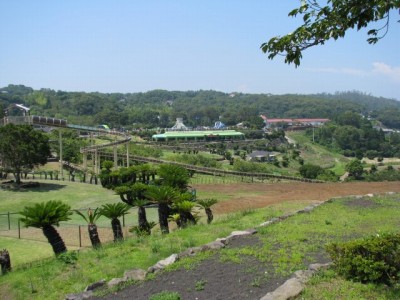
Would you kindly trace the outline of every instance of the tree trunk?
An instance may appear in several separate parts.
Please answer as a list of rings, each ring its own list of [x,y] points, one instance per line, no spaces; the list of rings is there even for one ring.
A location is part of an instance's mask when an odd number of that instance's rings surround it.
[[[140,231],[145,232],[148,234],[152,233],[150,232],[151,230],[148,222],[147,219],[145,207],[140,206],[139,208],[138,206],[138,223]]]
[[[158,208],[158,212],[159,218],[160,227],[162,234],[168,234],[169,232],[168,219],[169,213],[169,209],[168,205],[164,203],[160,203]]]
[[[2,249],[4,250],[0,251],[0,262],[2,274],[4,275],[9,272],[11,271],[11,262],[9,253],[6,249]]]
[[[55,228],[51,225],[47,225],[42,228],[42,230],[48,241],[51,245],[56,256],[62,253],[67,251],[67,249],[64,242],[59,234]]]
[[[212,222],[213,218],[213,214],[211,209],[209,208],[205,208],[205,210],[207,217],[207,223],[210,224]]]
[[[14,174],[15,179],[17,184],[20,184],[21,182],[21,180],[20,171],[17,170]]]
[[[92,247],[95,248],[101,247],[101,241],[100,241],[97,229],[97,226],[94,224],[88,224],[88,229],[89,237],[91,241]]]
[[[123,236],[122,227],[120,221],[117,219],[112,219],[111,223],[114,237],[114,242],[121,240],[123,240]]]

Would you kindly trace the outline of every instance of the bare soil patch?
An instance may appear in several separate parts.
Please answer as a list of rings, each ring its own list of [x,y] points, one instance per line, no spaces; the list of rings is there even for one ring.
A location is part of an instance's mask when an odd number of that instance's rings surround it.
[[[400,182],[357,182],[335,183],[314,183],[292,182],[287,183],[261,184],[252,184],[248,183],[242,184],[218,184],[197,185],[193,186],[199,191],[206,190],[209,192],[224,193],[229,197],[229,200],[220,202],[213,206],[213,211],[217,214],[228,213],[253,208],[260,208],[286,201],[298,201],[321,202],[333,198],[353,195],[378,194],[388,192],[400,192]]]

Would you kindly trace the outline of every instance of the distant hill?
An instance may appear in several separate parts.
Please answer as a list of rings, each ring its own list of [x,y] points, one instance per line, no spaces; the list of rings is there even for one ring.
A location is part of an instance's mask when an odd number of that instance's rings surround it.
[[[377,118],[384,124],[396,128],[400,128],[400,119],[395,116],[400,115],[400,101],[373,96],[358,92],[340,92],[333,94],[315,94],[311,95],[289,94],[283,95],[261,94],[227,93],[209,90],[189,91],[177,91],[155,90],[144,93],[103,93],[69,92],[46,89],[37,90],[21,85],[10,85],[0,89],[0,118],[4,108],[13,103],[19,103],[30,107],[33,114],[66,119],[72,123],[87,125],[107,124],[112,128],[126,127],[124,128],[143,127],[151,128],[158,127],[172,127],[177,117],[183,118],[184,122],[187,126],[211,126],[219,120],[228,125],[232,125],[245,121],[250,121],[262,114],[270,118],[331,118],[345,111],[351,111]]]

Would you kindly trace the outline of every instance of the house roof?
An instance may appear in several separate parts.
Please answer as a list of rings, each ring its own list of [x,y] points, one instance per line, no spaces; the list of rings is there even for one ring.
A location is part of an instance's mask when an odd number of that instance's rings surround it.
[[[220,136],[244,136],[244,134],[240,132],[238,132],[234,130],[209,130],[205,131],[182,131],[166,132],[163,134],[158,134],[151,136],[156,139],[165,138],[175,138],[194,137],[203,137],[207,136],[211,137]]]

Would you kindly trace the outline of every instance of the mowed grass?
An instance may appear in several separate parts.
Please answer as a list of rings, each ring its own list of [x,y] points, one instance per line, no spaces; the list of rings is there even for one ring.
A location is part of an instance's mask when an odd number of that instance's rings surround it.
[[[77,259],[72,265],[56,259],[33,263],[26,267],[17,268],[10,274],[0,277],[0,297],[10,299],[61,299],[68,293],[80,292],[89,284],[102,279],[108,280],[114,277],[121,277],[125,270],[136,268],[146,269],[150,266],[173,253],[179,253],[187,248],[201,245],[221,237],[229,235],[231,231],[255,227],[264,221],[304,207],[304,203],[288,202],[257,210],[249,210],[219,217],[214,223],[207,225],[203,217],[201,224],[182,230],[176,230],[168,235],[161,235],[157,230],[152,236],[128,238],[124,243],[109,244],[98,250],[82,250],[76,253]],[[330,242],[347,240],[383,232],[398,232],[399,225],[400,201],[399,195],[386,195],[372,198],[368,197],[360,198],[337,199],[323,205],[308,213],[299,214],[267,227],[259,228],[258,235],[262,241],[262,245],[249,246],[235,249],[221,249],[220,254],[222,261],[231,261],[246,266],[246,257],[258,260],[260,267],[273,266],[274,275],[286,276],[299,269],[307,268],[309,263],[316,262],[322,257],[326,256],[325,245]],[[358,295],[359,299],[398,299],[400,295],[396,289],[377,286],[365,290],[362,285],[346,281],[343,285],[337,276],[327,274],[311,283],[301,299],[333,299],[336,292],[335,288],[342,289],[341,295],[349,294]],[[313,286],[330,286],[325,298],[320,298],[321,292],[312,292]],[[198,261],[197,257],[183,259],[179,265],[189,265]],[[262,285],[263,280],[268,280],[268,275],[258,278],[258,283]]]
[[[28,181],[40,182],[40,187],[36,188],[28,188],[15,191],[0,189],[0,213],[15,212],[22,211],[23,207],[44,201],[53,200],[59,200],[69,205],[74,209],[92,208],[100,206],[107,203],[115,203],[120,201],[120,198],[113,191],[105,189],[99,184],[98,185],[76,182],[49,180],[28,179]]]

